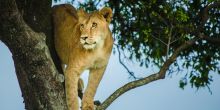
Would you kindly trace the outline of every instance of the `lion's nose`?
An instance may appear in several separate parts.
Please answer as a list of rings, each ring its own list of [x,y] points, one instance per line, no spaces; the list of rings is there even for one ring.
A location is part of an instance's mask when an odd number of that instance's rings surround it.
[[[88,36],[85,36],[81,37],[81,39],[85,40],[89,37]]]

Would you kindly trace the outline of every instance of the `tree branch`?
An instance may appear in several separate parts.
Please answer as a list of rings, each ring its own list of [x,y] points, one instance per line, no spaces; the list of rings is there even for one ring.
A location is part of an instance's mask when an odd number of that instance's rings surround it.
[[[207,35],[200,34],[200,37],[210,43],[214,45],[216,45],[220,46],[220,38],[213,37],[205,36]]]
[[[201,38],[197,37],[193,39],[188,41],[175,50],[173,54],[163,65],[158,73],[155,73],[150,75],[146,77],[145,78],[130,82],[126,84],[118,89],[104,101],[101,105],[96,108],[96,110],[105,110],[113,101],[126,92],[130,90],[147,84],[160,79],[164,79],[165,77],[166,72],[170,66],[176,59],[178,57],[179,53],[183,51],[194,44],[194,43]]]
[[[159,41],[165,45],[167,46],[167,43],[166,43],[152,34],[152,37]]]
[[[220,1],[216,1],[218,2],[213,2],[205,7],[203,10],[201,10],[199,15],[201,16],[201,23],[198,28],[200,30],[201,30],[207,21],[209,17],[209,10],[213,8],[219,7],[220,5]]]
[[[121,58],[121,54],[120,49],[118,45],[116,45],[117,51],[118,49],[119,58],[119,62],[127,71],[132,78],[137,79],[139,79],[135,76],[134,72],[129,69],[123,62]]]

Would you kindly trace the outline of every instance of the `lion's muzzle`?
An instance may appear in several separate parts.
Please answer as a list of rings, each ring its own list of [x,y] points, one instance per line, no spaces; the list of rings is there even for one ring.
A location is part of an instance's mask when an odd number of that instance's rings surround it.
[[[87,49],[94,49],[96,45],[97,42],[93,39],[86,36],[82,36],[84,37],[80,37],[80,41],[84,48]]]

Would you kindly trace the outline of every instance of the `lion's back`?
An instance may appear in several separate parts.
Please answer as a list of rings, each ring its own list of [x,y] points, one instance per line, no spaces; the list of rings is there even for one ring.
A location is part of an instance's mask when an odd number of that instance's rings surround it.
[[[53,7],[53,19],[54,31],[54,35],[55,47],[58,54],[62,62],[63,63],[67,63],[69,55],[68,55],[70,51],[69,49],[72,39],[71,35],[75,35],[74,34],[72,31],[73,29],[71,28],[75,28],[75,26],[77,23],[78,19],[77,12],[75,8],[69,4],[63,4],[61,5],[57,5]]]

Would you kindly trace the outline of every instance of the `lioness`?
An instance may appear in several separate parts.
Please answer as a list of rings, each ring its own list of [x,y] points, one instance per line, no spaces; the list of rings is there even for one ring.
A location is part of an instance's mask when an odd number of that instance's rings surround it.
[[[88,85],[83,96],[82,101],[82,110],[94,110],[94,104],[93,102],[96,91],[107,65],[111,52],[113,44],[113,40],[111,32],[109,28],[109,24],[111,20],[112,16],[112,9],[105,7],[100,10],[101,11],[96,11],[88,13],[81,9],[77,11],[73,6],[66,4],[61,5],[53,6],[54,37],[55,35],[55,47],[59,57],[60,57],[63,66],[65,63],[67,66],[64,72],[65,81],[66,97],[68,108],[68,110],[79,110],[78,97],[78,82],[83,71],[87,69],[90,71]]]

